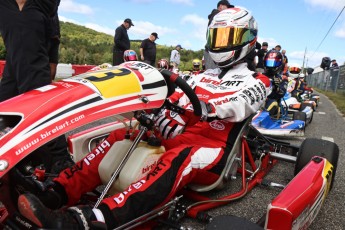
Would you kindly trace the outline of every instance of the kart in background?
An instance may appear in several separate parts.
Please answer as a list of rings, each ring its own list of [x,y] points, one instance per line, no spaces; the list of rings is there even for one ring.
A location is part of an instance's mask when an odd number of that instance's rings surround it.
[[[309,100],[306,99],[301,102],[296,99],[296,98],[290,95],[292,94],[288,92],[287,91],[282,100],[282,106],[286,109],[291,113],[296,112],[304,112],[306,115],[306,121],[307,123],[311,123],[313,118],[313,113],[316,109],[317,105],[316,100],[317,99]]]
[[[305,90],[305,92],[301,95],[302,101],[307,102],[314,101],[316,105],[316,107],[318,107],[320,100],[320,96],[317,94],[313,93],[313,89],[309,90]]]
[[[292,111],[286,110],[287,106],[283,106],[284,100],[279,105],[279,116],[272,115],[270,112],[264,109],[260,109],[254,116],[250,124],[257,129],[261,134],[274,137],[293,137],[304,136],[306,126],[307,122],[307,114],[302,111]]]
[[[100,175],[104,184],[102,193],[96,192],[85,194],[81,202],[97,206],[104,196],[123,189],[155,168],[155,163],[164,152],[164,147],[158,145],[154,137],[145,141],[141,140],[142,135],[154,127],[154,111],[163,107],[182,113],[187,112],[165,100],[175,89],[175,84],[189,96],[194,108],[194,123],[200,119],[201,108],[197,97],[185,81],[168,71],[160,71],[142,62],[128,62],[119,66],[87,73],[71,78],[62,80],[41,88],[26,93],[4,102],[0,103],[0,130],[5,132],[0,139],[0,200],[3,205],[0,209],[0,227],[12,229],[40,229],[21,215],[17,209],[17,196],[25,192],[42,192],[45,188],[43,183],[47,178],[42,164],[29,160],[33,151],[56,137],[103,118],[113,117],[117,120],[73,134],[68,137],[69,149],[74,160],[89,161],[93,157],[88,155],[91,149],[98,148],[103,139],[113,130],[126,127],[137,128],[139,133],[134,140],[126,139],[114,145],[99,166]],[[118,228],[125,229],[163,224],[176,229],[181,229],[181,218],[186,216],[209,222],[208,229],[226,222],[225,230],[232,224],[238,224],[239,228],[247,226],[270,229],[306,229],[315,218],[332,187],[337,167],[339,148],[334,142],[317,139],[306,139],[298,146],[262,135],[252,124],[252,116],[243,121],[237,124],[237,135],[233,138],[234,145],[229,152],[226,164],[220,178],[212,185],[191,184],[180,192],[175,198],[162,206]],[[260,223],[252,223],[243,219],[239,222],[229,216],[209,217],[206,210],[227,204],[246,195],[257,185],[275,186],[264,178],[279,161],[291,162],[294,166],[294,177],[271,203],[267,205],[267,212]],[[226,185],[235,186],[234,179],[240,180],[238,191],[216,199],[208,197],[206,192],[222,189]],[[195,202],[187,207],[181,205],[183,198]],[[28,179],[31,185],[26,186]]]

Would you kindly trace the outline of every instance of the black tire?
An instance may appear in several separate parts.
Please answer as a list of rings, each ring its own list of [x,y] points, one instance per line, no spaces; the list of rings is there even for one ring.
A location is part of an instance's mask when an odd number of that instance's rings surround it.
[[[309,122],[310,124],[312,122],[313,118],[313,113],[315,112],[312,112]]]
[[[307,122],[306,121],[306,113],[302,112],[294,112],[293,115],[293,120],[299,120]]]
[[[318,156],[326,158],[333,166],[333,170],[331,182],[331,187],[329,188],[332,188],[336,172],[338,161],[339,153],[339,149],[338,145],[330,141],[314,138],[306,138],[302,143],[299,149],[299,150],[296,161],[294,175],[297,175],[309,162],[314,156]]]

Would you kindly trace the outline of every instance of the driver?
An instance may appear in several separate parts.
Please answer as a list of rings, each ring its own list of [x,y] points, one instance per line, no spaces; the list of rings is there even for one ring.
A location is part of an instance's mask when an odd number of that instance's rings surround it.
[[[272,92],[268,96],[265,104],[265,108],[269,113],[271,117],[275,118],[279,118],[280,114],[280,106],[281,98],[283,98],[287,90],[288,82],[288,77],[283,74],[283,58],[282,54],[278,51],[273,49],[267,52],[264,58],[264,65],[265,75],[269,77],[272,83]]]
[[[189,116],[178,114],[168,110],[162,110],[155,120],[163,138],[162,143],[166,150],[156,165],[147,176],[132,184],[123,192],[104,199],[97,209],[84,205],[74,206],[85,192],[91,191],[102,183],[98,171],[98,165],[112,144],[124,138],[125,130],[114,131],[100,145],[105,154],[95,154],[101,152],[95,149],[85,157],[90,158],[87,165],[83,159],[72,167],[61,172],[58,177],[54,179],[54,184],[49,192],[55,195],[55,208],[67,205],[68,209],[50,210],[46,205],[53,206],[50,202],[44,202],[46,207],[37,196],[30,194],[22,194],[18,200],[18,207],[21,214],[42,228],[67,229],[87,229],[102,225],[109,229],[113,229],[166,203],[174,197],[177,191],[190,183],[205,184],[211,184],[217,180],[222,171],[229,153],[245,119],[256,112],[264,103],[267,95],[271,92],[270,79],[247,68],[246,57],[254,48],[257,38],[257,24],[251,13],[241,8],[230,8],[217,14],[208,28],[208,39],[207,44],[210,55],[220,68],[210,69],[192,79],[190,84],[201,102],[203,110],[203,119],[192,126],[188,126]],[[177,91],[168,98],[173,103],[177,103],[188,110],[192,109],[188,99],[184,93]]]

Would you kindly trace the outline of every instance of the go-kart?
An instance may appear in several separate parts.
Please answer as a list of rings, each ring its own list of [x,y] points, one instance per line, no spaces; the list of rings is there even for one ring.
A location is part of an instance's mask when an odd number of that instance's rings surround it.
[[[258,111],[251,121],[251,125],[257,129],[260,133],[268,136],[283,137],[295,137],[304,136],[306,126],[308,122],[311,122],[312,118],[313,112],[310,106],[305,106],[302,111],[296,110],[287,109],[288,107],[284,99],[278,104],[280,110],[275,114],[271,114],[271,112],[264,108]],[[311,112],[312,112],[308,119],[306,111]]]
[[[313,93],[313,89],[309,89],[311,90],[305,90],[303,94],[301,96],[303,102],[309,102],[310,104],[310,101],[314,101],[316,105],[316,107],[318,107],[320,100],[320,95]]]
[[[42,192],[46,189],[44,181],[48,178],[44,170],[44,166],[30,159],[32,152],[52,139],[103,118],[113,117],[117,120],[73,134],[68,137],[69,149],[74,160],[84,160],[85,164],[93,158],[89,153],[91,149],[96,148],[101,152],[102,148],[98,145],[112,130],[121,128],[138,129],[138,134],[134,139],[127,139],[115,144],[99,166],[99,172],[104,184],[100,190],[85,194],[81,202],[97,206],[106,195],[123,189],[156,168],[155,164],[165,151],[154,138],[144,142],[141,138],[147,131],[154,128],[155,109],[168,108],[178,113],[186,113],[183,109],[165,100],[175,89],[175,84],[186,93],[194,107],[192,122],[199,121],[201,114],[201,108],[197,97],[187,83],[175,74],[166,70],[160,71],[147,64],[140,62],[128,62],[119,66],[88,73],[56,82],[52,84],[23,94],[0,104],[0,130],[4,132],[0,139],[0,200],[2,204],[0,208],[0,227],[7,229],[40,229],[20,214],[17,209],[17,199],[19,194],[26,192]],[[330,190],[334,181],[338,161],[339,149],[335,143],[329,141],[316,139],[307,139],[299,146],[264,136],[251,124],[252,116],[236,125],[237,135],[231,140],[233,144],[220,178],[214,183],[210,185],[191,184],[177,194],[175,198],[160,207],[117,228],[121,229],[144,228],[144,226],[165,225],[170,228],[181,229],[181,218],[186,216],[205,221],[209,230],[218,225],[217,229],[241,229],[246,226],[269,229],[306,229],[315,218]],[[264,178],[276,164],[280,160],[293,163],[295,176],[281,192],[267,207],[267,213],[259,224],[248,221],[238,221],[232,217],[211,217],[205,213],[209,209],[228,204],[248,194],[258,184],[274,187],[274,183],[267,182]],[[213,191],[224,188],[226,184],[230,184],[236,178],[240,178],[240,185],[238,191],[216,199],[207,197],[204,192]],[[193,202],[187,206],[183,205],[183,198]],[[31,186],[24,186],[27,180],[31,181]]]
[[[283,98],[283,102],[282,104],[290,113],[297,112],[304,112],[306,115],[306,121],[307,123],[311,123],[313,118],[313,113],[316,109],[317,105],[316,99],[311,100],[307,99],[306,99],[301,102],[298,101],[296,97],[291,96],[291,93],[287,91]]]

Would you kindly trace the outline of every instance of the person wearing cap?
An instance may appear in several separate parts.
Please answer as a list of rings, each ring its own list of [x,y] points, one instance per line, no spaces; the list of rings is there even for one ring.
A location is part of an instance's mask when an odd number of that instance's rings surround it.
[[[144,62],[153,66],[155,66],[156,58],[156,44],[155,42],[158,38],[158,34],[155,32],[153,32],[149,37],[149,38],[143,40],[140,47],[140,59]]]
[[[331,62],[332,64],[331,65],[331,69],[335,69],[339,68],[339,67],[335,59],[334,58]]]
[[[255,71],[258,73],[264,73],[264,58],[266,54],[268,51],[268,44],[267,42],[263,42],[262,45],[261,49],[257,52],[257,63]]]
[[[173,71],[177,71],[178,69],[178,67],[180,63],[180,55],[179,51],[182,49],[183,49],[181,45],[178,44],[171,52],[170,59],[170,64],[173,68]]]
[[[281,48],[281,46],[280,45],[276,45],[274,49],[280,52]]]
[[[212,21],[214,16],[221,11],[225,9],[234,7],[233,4],[232,6],[228,0],[222,0],[217,3],[217,9],[213,9],[212,11],[208,16],[208,18],[209,20],[208,24],[209,26]]]
[[[131,19],[127,17],[121,25],[116,28],[114,38],[113,57],[113,66],[118,65],[124,62],[123,58],[124,52],[125,50],[129,50],[130,48],[130,42],[127,31],[131,26],[134,26]]]

